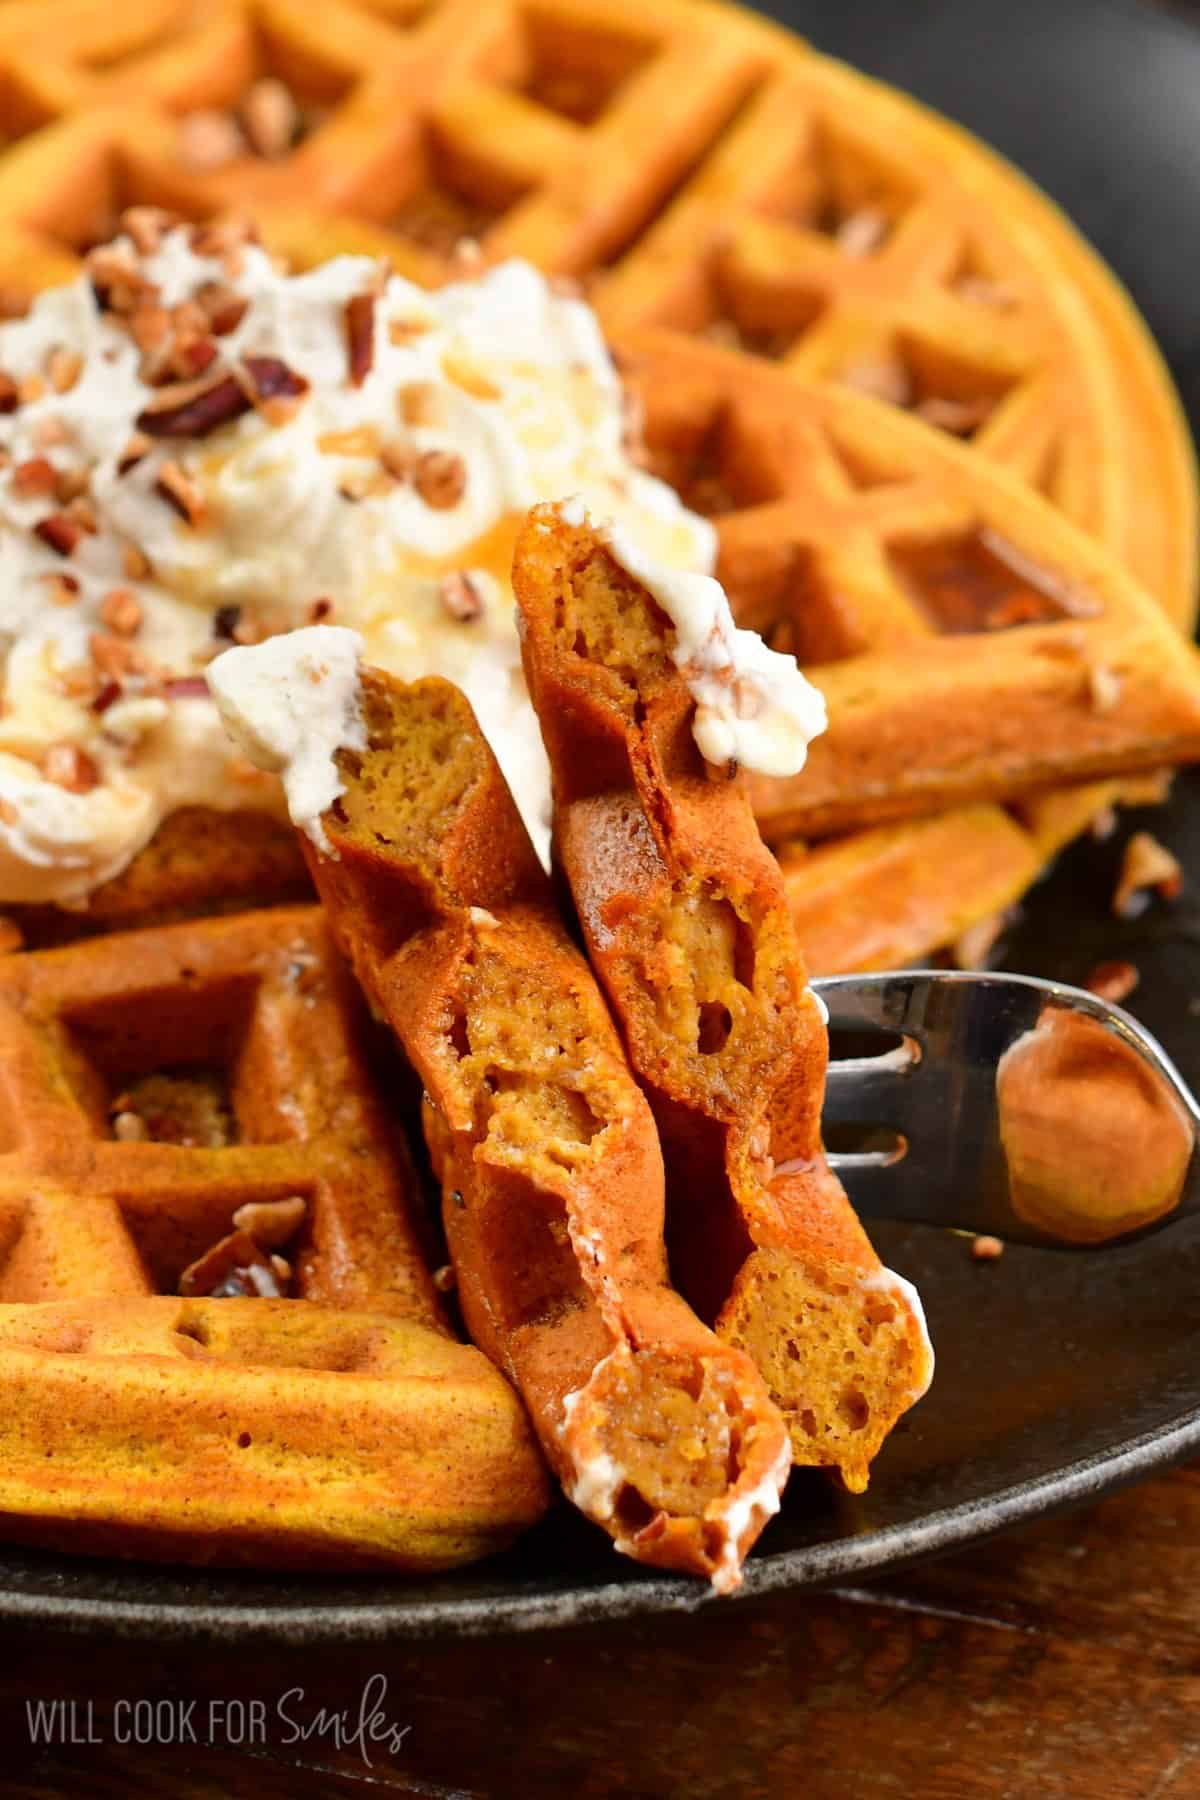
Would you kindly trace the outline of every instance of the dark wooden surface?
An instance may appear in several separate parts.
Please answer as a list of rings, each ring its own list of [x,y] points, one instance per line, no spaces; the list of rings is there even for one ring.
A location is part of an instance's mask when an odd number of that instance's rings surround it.
[[[365,1795],[652,1797],[676,1800],[852,1800],[871,1795],[961,1800],[963,1796],[1178,1800],[1200,1794],[1200,1470],[1180,1470],[1087,1510],[1037,1526],[860,1590],[713,1605],[700,1615],[439,1647],[240,1651],[101,1645],[25,1632],[0,1638],[0,1790],[11,1796],[125,1796],[139,1791],[188,1798]],[[92,1701],[91,1744],[31,1746],[25,1703],[63,1696]],[[167,1729],[189,1699],[198,1743],[137,1748],[112,1741],[135,1716],[118,1701],[167,1701]],[[369,1681],[388,1683],[380,1708],[401,1741],[337,1746],[320,1726],[318,1707],[345,1709],[352,1733]],[[219,1721],[255,1697],[265,1702],[265,1741],[245,1750],[227,1742]],[[209,1699],[218,1702],[216,1744],[206,1746]],[[286,1741],[300,1726],[317,1723],[308,1741]],[[88,1732],[87,1713],[77,1704],[76,1733]]]

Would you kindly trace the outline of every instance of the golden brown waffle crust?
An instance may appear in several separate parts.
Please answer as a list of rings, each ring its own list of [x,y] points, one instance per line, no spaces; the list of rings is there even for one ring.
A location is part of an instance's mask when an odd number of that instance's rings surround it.
[[[706,1577],[722,1592],[738,1584],[742,1560],[777,1504],[789,1463],[787,1431],[750,1359],[720,1341],[669,1287],[663,1237],[663,1169],[654,1125],[587,964],[568,937],[499,769],[462,695],[433,679],[408,688],[372,669],[362,676],[367,751],[338,754],[345,794],[322,818],[332,855],[305,847],[330,920],[376,1011],[396,1031],[423,1083],[425,1132],[444,1195],[444,1224],[464,1316],[474,1339],[513,1380],[526,1402],[548,1460],[581,1510],[609,1531],[618,1549],[642,1562]]]
[[[4,959],[0,972],[0,1513],[7,1535],[77,1551],[268,1566],[440,1568],[488,1553],[535,1520],[547,1500],[542,1468],[516,1397],[479,1353],[451,1339],[427,1263],[416,1175],[390,1111],[376,1092],[366,1016],[316,907],[187,922]],[[293,1297],[276,1300],[178,1299],[182,1271],[230,1231],[238,1207],[300,1196],[304,1222],[288,1246]],[[127,1140],[112,1117],[124,1085],[150,1073],[194,1069],[223,1076],[236,1139],[227,1145]]]
[[[823,1155],[819,1130],[828,1042],[790,921],[780,870],[759,836],[742,783],[704,765],[690,732],[696,704],[670,653],[671,624],[590,526],[543,506],[529,514],[514,564],[526,676],[543,731],[553,774],[556,852],[577,910],[586,946],[619,1022],[631,1062],[655,1113],[667,1165],[669,1241],[674,1278],[720,1335],[754,1357],[790,1424],[795,1461],[835,1467],[855,1491],[865,1486],[870,1462],[896,1419],[925,1390],[932,1367],[920,1314],[881,1264]],[[876,1327],[884,1324],[892,1358],[874,1366]]]

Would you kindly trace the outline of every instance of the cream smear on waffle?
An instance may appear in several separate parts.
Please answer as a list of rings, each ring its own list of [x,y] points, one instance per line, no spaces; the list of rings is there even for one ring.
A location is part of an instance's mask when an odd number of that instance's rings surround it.
[[[341,257],[310,273],[289,277],[243,233],[226,226],[168,228],[146,211],[126,220],[127,234],[94,253],[78,281],[40,296],[28,318],[0,326],[0,640],[4,658],[0,743],[0,901],[78,902],[132,859],[168,813],[185,804],[237,809],[280,806],[279,785],[231,753],[203,675],[218,652],[318,622],[348,626],[363,635],[366,658],[408,679],[439,673],[463,687],[497,753],[537,842],[546,844],[549,776],[523,684],[508,571],[516,528],[528,506],[573,493],[667,569],[711,569],[713,529],[634,463],[624,440],[621,387],[591,311],[520,262],[429,294],[363,258]]]

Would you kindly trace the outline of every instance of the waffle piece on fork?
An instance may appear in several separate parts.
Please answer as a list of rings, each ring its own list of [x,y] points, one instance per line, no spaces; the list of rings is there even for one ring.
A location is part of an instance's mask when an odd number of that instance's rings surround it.
[[[423,1254],[415,1173],[373,1084],[362,1007],[316,908],[300,907],[139,931],[58,950],[7,957],[0,966],[0,1535],[74,1551],[260,1567],[442,1569],[500,1549],[539,1517],[548,1497],[543,1469],[519,1402],[483,1356],[450,1336]]]
[[[670,652],[675,630],[644,587],[621,566],[598,535],[569,511],[535,508],[518,543],[513,575],[522,617],[526,673],[555,777],[555,847],[575,902],[588,950],[622,1026],[630,1058],[656,1112],[668,1173],[668,1239],[673,1277],[719,1334],[752,1354],[789,1422],[796,1462],[836,1468],[852,1491],[865,1488],[871,1461],[897,1418],[925,1391],[933,1367],[919,1302],[905,1281],[883,1269],[822,1152],[819,1129],[828,1043],[818,1003],[808,990],[778,867],[760,839],[742,784],[708,768],[690,734],[696,703]]]
[[[519,1386],[549,1460],[575,1503],[639,1561],[707,1576],[722,1591],[738,1584],[742,1559],[777,1506],[789,1463],[787,1430],[750,1358],[713,1336],[669,1285],[663,1238],[663,1171],[654,1125],[587,964],[567,936],[502,776],[463,696],[438,679],[407,686],[367,669],[361,686],[368,748],[336,755],[344,792],[320,821],[332,854],[305,847],[334,930],[376,1011],[393,1026],[425,1085],[425,1131],[443,1187],[445,1226],[463,1312],[473,1338]]]

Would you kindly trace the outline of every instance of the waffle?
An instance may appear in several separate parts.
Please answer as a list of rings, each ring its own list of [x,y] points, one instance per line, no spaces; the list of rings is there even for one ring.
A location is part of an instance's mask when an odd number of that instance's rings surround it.
[[[368,749],[337,753],[344,794],[322,817],[331,855],[305,847],[332,924],[374,1006],[398,1034],[425,1086],[425,1132],[443,1188],[445,1226],[463,1312],[474,1339],[519,1386],[549,1460],[578,1506],[638,1561],[704,1575],[723,1591],[738,1584],[742,1559],[777,1505],[789,1464],[787,1430],[751,1360],[710,1333],[669,1285],[663,1235],[663,1168],[654,1125],[589,969],[560,924],[547,879],[465,699],[446,683],[429,679],[409,687],[368,669],[361,688]]]
[[[961,802],[1020,794],[1063,781],[1193,759],[1200,753],[1200,662],[1113,558],[1020,485],[949,442],[935,443],[868,397],[823,382],[803,388],[755,378],[742,359],[719,349],[698,350],[648,332],[628,354],[647,395],[645,433],[652,463],[685,494],[715,504],[720,530],[719,572],[742,621],[797,658],[827,696],[831,724],[799,778],[751,784],[756,813],[768,836],[821,836]]]
[[[10,0],[0,15],[0,74],[16,144],[0,162],[0,284],[12,297],[72,271],[79,248],[108,234],[123,204],[153,200],[195,215],[251,205],[275,247],[305,265],[346,249],[385,254],[409,277],[435,284],[458,267],[464,237],[485,261],[516,253],[582,282],[617,341],[648,322],[669,327],[680,346],[713,337],[780,384],[793,377],[849,381],[951,433],[1042,492],[1073,520],[1109,544],[1180,623],[1195,616],[1196,482],[1185,426],[1153,343],[1116,282],[1046,199],[973,139],[914,104],[732,8],[652,1],[633,12],[618,0],[546,0],[528,12],[494,0],[391,0],[321,9],[264,0],[209,8],[163,0],[116,18],[93,0]],[[892,848],[871,874],[871,838],[852,853],[860,882],[910,920],[921,915],[926,948],[1021,887],[1031,848],[1046,854],[1084,825],[1107,797],[1099,792],[1028,809],[1021,855],[1010,826],[973,808],[946,814],[939,844],[959,883],[922,871],[916,848],[903,860],[915,886],[898,889]],[[195,167],[195,115],[240,107],[255,76],[281,78],[296,95],[295,145],[280,155],[235,154],[216,167]],[[1009,849],[1004,882],[989,861],[1002,841]]]
[[[778,867],[759,836],[742,782],[706,765],[689,733],[696,704],[671,655],[674,631],[650,596],[589,527],[544,506],[530,514],[514,563],[525,668],[554,771],[555,847],[577,909],[588,952],[603,982],[659,1125],[668,1175],[670,1256],[674,1279],[721,1336],[752,1354],[789,1424],[796,1463],[835,1468],[852,1492],[865,1488],[871,1461],[893,1424],[925,1391],[933,1367],[918,1303],[903,1282],[882,1267],[822,1151],[820,1130],[828,1040],[818,1003],[808,990]]]
[[[451,1338],[422,1252],[414,1171],[372,1086],[363,1018],[316,910],[308,907],[165,927],[5,960],[0,977],[2,1148],[0,1155],[0,1383],[3,1449],[0,1513],[4,1535],[72,1550],[258,1566],[442,1568],[500,1548],[542,1512],[546,1483],[518,1402],[482,1357]],[[286,1260],[272,1260],[251,1233],[284,1202]]]

